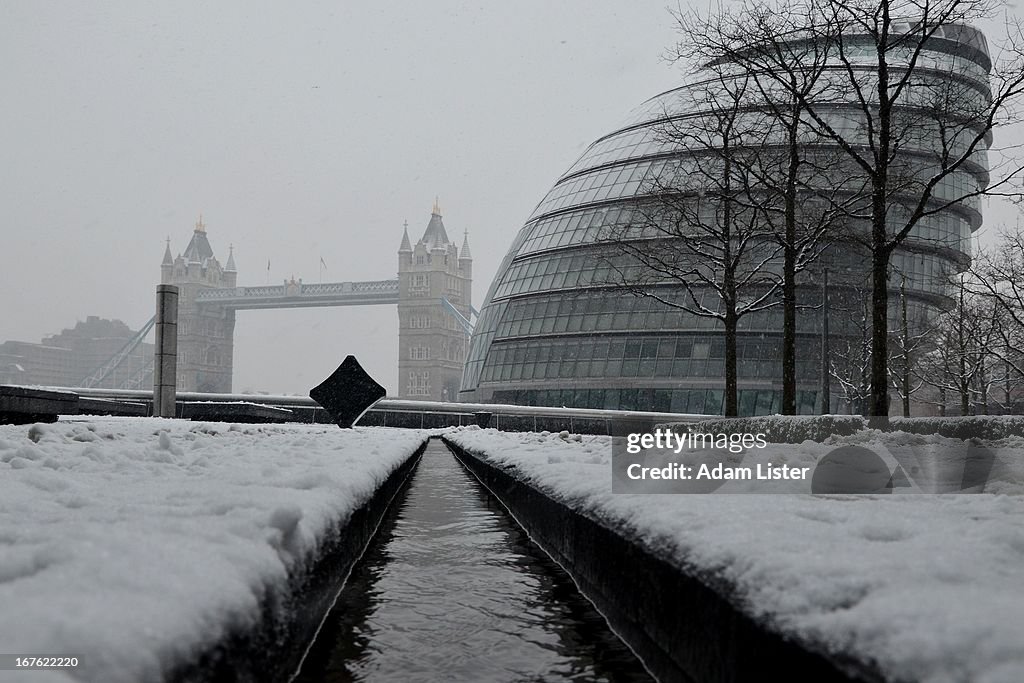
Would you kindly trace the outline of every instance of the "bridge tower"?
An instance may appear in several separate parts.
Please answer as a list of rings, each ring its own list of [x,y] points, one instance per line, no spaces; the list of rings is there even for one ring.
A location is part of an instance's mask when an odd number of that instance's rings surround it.
[[[203,290],[233,288],[237,285],[237,272],[231,247],[226,264],[222,265],[215,256],[207,236],[206,227],[200,215],[190,241],[184,252],[172,259],[169,237],[161,266],[161,283],[178,285],[179,293],[177,386],[179,391],[190,391],[228,393],[232,389],[234,309],[207,304],[200,307],[196,301],[197,295]]]
[[[445,299],[468,320],[471,312],[472,259],[466,233],[461,249],[449,240],[436,199],[430,219],[422,238],[413,246],[410,241],[406,224],[399,251],[399,364],[398,397],[440,401],[456,401],[469,340],[467,331],[443,303]]]

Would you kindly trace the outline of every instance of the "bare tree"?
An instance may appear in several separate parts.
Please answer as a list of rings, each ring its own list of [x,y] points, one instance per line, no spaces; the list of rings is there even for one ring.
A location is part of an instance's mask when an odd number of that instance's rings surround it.
[[[763,203],[757,200],[755,157],[774,133],[767,117],[750,111],[746,103],[752,91],[750,80],[714,71],[708,82],[684,92],[695,113],[683,118],[668,116],[655,133],[662,143],[676,153],[647,176],[628,228],[613,228],[601,236],[606,261],[615,277],[610,284],[699,316],[719,321],[725,334],[724,415],[738,415],[737,366],[737,327],[742,316],[776,305],[780,279],[775,263],[779,253]]]
[[[997,312],[991,301],[970,293],[961,279],[955,306],[938,320],[936,326],[937,346],[925,355],[917,370],[918,377],[926,384],[937,389],[942,401],[943,414],[945,414],[945,398],[950,395],[959,397],[959,415],[970,415],[976,402],[980,404],[983,412],[987,412],[988,398],[991,391],[995,357],[991,352],[997,337]]]
[[[799,44],[778,41],[772,44],[779,69],[772,77],[750,68],[743,45],[735,44],[730,33],[734,27],[720,15],[715,22],[694,12],[680,12],[674,14],[685,38],[669,54],[671,61],[743,73],[756,89],[756,98],[751,98],[747,106],[755,107],[772,119],[777,137],[762,149],[751,169],[760,187],[759,198],[782,254],[781,302],[783,323],[781,352],[782,382],[781,413],[794,415],[797,410],[796,351],[798,295],[798,278],[822,253],[846,209],[849,192],[840,192],[843,182],[821,183],[822,178],[834,175],[838,155],[826,147],[814,144],[813,135],[804,123],[804,100],[815,92],[828,64],[827,45],[811,41]],[[787,21],[785,15],[758,13],[756,23]],[[784,91],[774,86],[777,78],[785,79],[788,85]],[[800,51],[800,59],[793,59],[789,53],[794,50]]]
[[[1018,226],[999,230],[996,248],[984,250],[978,254],[972,266],[972,278],[969,284],[972,293],[989,300],[996,310],[996,339],[990,350],[1001,367],[1000,373],[1004,392],[1004,403],[1011,407],[1013,388],[1024,382],[1024,280],[1024,231]]]
[[[990,179],[980,172],[993,129],[1016,118],[1016,107],[1024,93],[1024,64],[1019,47],[1024,41],[1019,26],[1010,26],[1011,40],[1002,48],[1002,59],[992,66],[988,90],[976,84],[985,77],[963,78],[962,70],[970,61],[950,55],[947,65],[937,62],[931,49],[957,41],[978,43],[976,33],[964,26],[988,16],[996,5],[986,0],[802,0],[767,5],[751,1],[714,10],[709,18],[685,13],[679,27],[686,33],[703,21],[714,27],[704,49],[723,54],[746,71],[772,81],[772,89],[782,101],[791,98],[798,104],[802,123],[816,139],[824,139],[844,153],[852,187],[867,186],[859,208],[849,214],[865,226],[849,236],[868,247],[871,282],[871,391],[864,413],[877,416],[888,415],[889,280],[892,257],[923,219],[955,207],[969,205],[982,195],[1020,195],[1010,187],[1024,170],[1019,162],[996,168]],[[794,69],[812,72],[824,50],[830,67],[810,91],[797,86],[790,75]]]
[[[923,356],[933,344],[933,329],[931,323],[919,315],[912,319],[906,291],[906,276],[901,276],[898,327],[890,344],[890,357],[889,368],[893,389],[901,400],[903,417],[911,417],[911,397],[923,387],[924,383],[916,372]]]
[[[847,290],[846,294],[853,294],[840,301],[836,296],[831,302],[831,319],[841,325],[841,334],[835,335],[831,341],[832,351],[828,370],[840,390],[840,398],[850,413],[861,411],[870,394],[871,338],[870,311],[868,305],[867,290]]]
[[[1020,413],[1024,407],[1024,375],[1021,371],[1024,366],[1024,329],[996,302],[993,310],[995,340],[989,349],[992,359],[990,363],[992,374],[990,399],[1002,414]]]

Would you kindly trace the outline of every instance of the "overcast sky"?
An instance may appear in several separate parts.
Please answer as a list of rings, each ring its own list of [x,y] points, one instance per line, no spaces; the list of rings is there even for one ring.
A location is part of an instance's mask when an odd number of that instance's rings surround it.
[[[468,228],[475,261],[474,302],[477,308],[515,232],[550,185],[593,139],[607,131],[640,101],[677,83],[677,72],[659,60],[674,35],[664,0],[596,2],[271,2],[149,3],[133,0],[121,3],[7,2],[0,4],[0,135],[3,208],[0,338],[36,341],[90,315],[119,318],[136,329],[150,317],[166,236],[176,254],[184,249],[200,211],[220,261],[234,243],[240,284],[264,284],[268,257],[274,284],[290,276],[317,282],[321,256],[328,266],[324,281],[393,278],[404,219],[415,242],[425,228],[436,194],[453,239]],[[397,314],[394,306],[239,312],[237,321],[234,388],[304,393],[328,374],[347,353],[353,353],[393,392],[397,377]]]
[[[637,103],[680,82],[680,73],[660,59],[675,37],[665,0],[466,2],[445,1],[152,3],[133,0],[122,2],[0,2],[0,126],[3,266],[0,270],[0,339],[38,340],[91,315],[121,319],[136,329],[150,317],[166,236],[175,255],[184,249],[200,212],[220,261],[234,243],[240,285],[264,284],[278,283],[291,276],[317,282],[321,257],[328,266],[323,281],[395,278],[403,220],[408,220],[413,241],[420,237],[438,195],[449,235],[458,240],[467,229],[475,259],[474,304],[478,307],[512,238],[543,194],[593,139],[609,131]],[[235,390],[306,393],[351,352],[393,393],[397,382],[397,314],[394,306],[239,312],[235,336]]]

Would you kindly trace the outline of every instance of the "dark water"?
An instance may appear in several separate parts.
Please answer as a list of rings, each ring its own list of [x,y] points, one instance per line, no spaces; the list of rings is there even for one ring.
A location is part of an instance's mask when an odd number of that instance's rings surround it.
[[[388,681],[651,681],[637,659],[615,636],[562,570],[537,548],[438,440],[429,445],[403,500],[397,501],[328,617],[296,680],[301,682]]]

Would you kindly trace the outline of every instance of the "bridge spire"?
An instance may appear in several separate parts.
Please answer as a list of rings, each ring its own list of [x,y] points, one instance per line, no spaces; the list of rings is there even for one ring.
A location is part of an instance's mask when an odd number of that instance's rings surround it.
[[[468,228],[464,232],[464,238],[458,257],[460,261],[467,260],[471,260],[472,257],[468,240]]]
[[[450,242],[443,223],[439,205],[436,198],[432,214],[425,232],[421,240],[425,245],[428,251],[438,249],[447,249]]]
[[[401,243],[399,250],[399,253],[409,252],[413,251],[408,233],[408,221],[406,220],[403,224],[403,235]]]
[[[170,238],[169,235],[166,239],[165,252],[163,256],[161,266],[173,266],[173,260],[172,255],[170,249]]]
[[[233,256],[233,244],[229,244],[229,255],[225,267],[225,272],[237,272],[237,270]]]
[[[437,196],[435,196],[435,201],[432,210],[432,214],[441,217],[441,210],[439,205],[439,201]]]
[[[198,220],[195,225],[195,232],[205,232],[206,227],[202,219],[202,215],[200,212]]]

